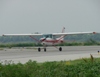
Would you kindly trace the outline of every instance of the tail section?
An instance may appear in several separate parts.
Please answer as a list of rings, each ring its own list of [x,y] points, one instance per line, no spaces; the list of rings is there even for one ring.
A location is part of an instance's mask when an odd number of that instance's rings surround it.
[[[60,38],[60,40],[64,40],[64,35],[62,35]],[[63,34],[65,32],[65,27],[63,27],[62,32]]]
[[[58,38],[57,39],[57,40],[62,41],[64,40],[65,35],[63,35]],[[65,31],[65,27],[63,27],[62,32],[63,34]]]
[[[65,27],[63,27],[62,32],[63,34],[65,31]]]

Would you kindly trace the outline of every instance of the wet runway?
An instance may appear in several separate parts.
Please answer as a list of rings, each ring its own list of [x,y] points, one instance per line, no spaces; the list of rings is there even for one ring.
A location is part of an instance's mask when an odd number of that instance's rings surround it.
[[[38,53],[37,48],[33,47],[35,48],[31,47],[31,48],[26,47],[28,48],[15,48],[7,49],[9,48],[0,49],[0,61],[4,61],[3,62],[6,60],[10,61],[11,60],[15,62],[13,63],[17,63],[19,62],[24,63],[30,60],[36,61],[38,62],[53,61],[59,61],[64,60],[62,61],[67,60],[72,60],[80,58],[83,58],[90,57],[90,53],[91,54],[95,57],[100,57],[100,54],[97,53],[98,50],[100,50],[100,46],[64,46],[62,51],[60,51],[57,49],[53,47],[47,47],[47,51],[45,53],[42,49],[40,53],[39,51]]]

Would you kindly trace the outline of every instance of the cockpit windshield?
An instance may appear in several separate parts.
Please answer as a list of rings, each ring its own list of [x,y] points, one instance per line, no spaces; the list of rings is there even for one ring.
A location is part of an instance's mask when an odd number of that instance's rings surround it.
[[[44,33],[43,38],[53,38],[52,34],[45,34]]]

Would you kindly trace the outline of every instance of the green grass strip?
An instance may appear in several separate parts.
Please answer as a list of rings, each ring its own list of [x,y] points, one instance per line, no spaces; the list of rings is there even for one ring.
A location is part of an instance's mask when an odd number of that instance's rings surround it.
[[[100,77],[100,58],[94,58],[92,57],[94,56],[90,55],[91,58],[87,59],[88,58],[79,59],[72,61],[62,61],[58,62],[56,61],[50,62],[38,63],[35,61],[30,60],[26,63],[25,64],[19,63],[16,64],[11,61],[5,61],[5,64],[0,63],[0,77]]]

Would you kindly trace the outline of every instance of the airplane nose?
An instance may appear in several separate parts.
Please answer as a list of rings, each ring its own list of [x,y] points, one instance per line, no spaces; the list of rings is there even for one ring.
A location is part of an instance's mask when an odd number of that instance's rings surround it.
[[[40,39],[41,42],[45,40],[46,39]]]

